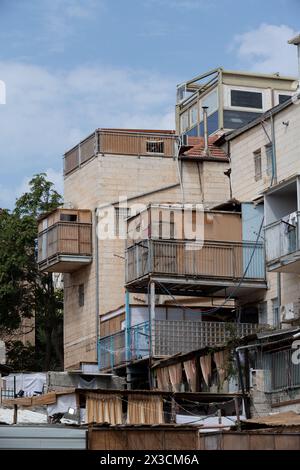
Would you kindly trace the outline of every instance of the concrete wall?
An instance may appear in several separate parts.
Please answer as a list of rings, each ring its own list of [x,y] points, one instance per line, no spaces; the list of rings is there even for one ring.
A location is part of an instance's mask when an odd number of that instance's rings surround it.
[[[94,211],[100,205],[114,203],[122,196],[133,198],[131,203],[136,202],[148,204],[152,202],[160,203],[177,202],[186,202],[195,203],[204,202],[207,208],[229,199],[229,180],[223,173],[228,167],[228,163],[183,161],[181,171],[182,177],[183,195],[179,183],[177,162],[173,158],[153,156],[144,157],[120,155],[99,155],[65,178],[64,196],[66,208],[70,205],[74,208],[93,210],[93,218],[95,223]],[[96,325],[97,319],[96,304],[95,253],[95,236],[93,232],[93,260],[92,264],[64,277],[65,300],[64,321],[64,334],[65,368],[73,368],[81,362],[96,362]],[[124,304],[124,260],[125,240],[98,240],[99,258],[99,290],[100,316]],[[79,284],[84,284],[85,303],[83,307],[78,306],[78,288]],[[137,198],[136,196],[174,184],[175,188],[157,192]]]

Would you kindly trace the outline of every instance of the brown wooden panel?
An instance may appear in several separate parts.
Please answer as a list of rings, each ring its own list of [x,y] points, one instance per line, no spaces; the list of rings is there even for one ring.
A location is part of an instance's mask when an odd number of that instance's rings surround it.
[[[223,450],[249,450],[249,436],[246,434],[247,435],[235,434],[223,434]]]
[[[275,449],[274,436],[265,434],[258,433],[258,434],[249,435],[249,449],[252,450],[273,450]]]
[[[274,445],[275,450],[300,450],[300,438],[299,434],[292,435],[290,434],[288,435],[275,435],[274,437],[275,447]]]
[[[179,429],[175,431],[165,431],[165,450],[193,450],[197,449],[198,444],[197,439],[197,429],[189,431],[190,430],[184,431],[180,431]]]
[[[88,435],[89,449],[94,450],[128,450],[126,431],[120,431],[105,429],[89,429]]]
[[[127,432],[128,442],[128,449],[133,450],[164,450],[164,432],[162,431],[141,430],[131,431],[131,430]]]

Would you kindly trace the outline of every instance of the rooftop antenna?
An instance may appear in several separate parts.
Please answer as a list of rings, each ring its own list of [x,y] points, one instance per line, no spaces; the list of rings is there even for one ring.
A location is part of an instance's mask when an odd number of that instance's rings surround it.
[[[292,44],[297,46],[298,62],[298,91],[300,87],[300,34],[298,34],[298,35],[288,41],[289,44]]]

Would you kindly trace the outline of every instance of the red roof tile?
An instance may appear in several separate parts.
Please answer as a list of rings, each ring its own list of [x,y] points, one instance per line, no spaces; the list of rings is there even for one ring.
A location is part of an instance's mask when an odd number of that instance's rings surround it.
[[[193,147],[183,153],[182,157],[193,158],[214,158],[223,159],[227,160],[228,157],[224,150],[214,143],[219,139],[220,135],[213,136],[209,137],[209,151],[208,156],[204,150],[204,137],[194,137],[188,136],[188,145]]]

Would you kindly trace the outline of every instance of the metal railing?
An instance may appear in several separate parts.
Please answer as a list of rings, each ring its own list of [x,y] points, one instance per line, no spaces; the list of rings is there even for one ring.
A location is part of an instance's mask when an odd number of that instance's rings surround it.
[[[266,263],[271,262],[279,259],[283,256],[290,254],[300,249],[299,222],[299,218],[300,212],[298,212],[294,223],[289,223],[289,220],[285,221],[284,218],[266,226],[265,229],[266,257]]]
[[[112,335],[100,338],[98,342],[99,369],[104,369],[113,368],[127,362],[150,356],[150,351],[155,356],[165,356],[192,351],[207,346],[214,346],[224,344],[227,340],[238,337],[242,337],[254,333],[265,326],[249,323],[241,323],[194,321],[184,320],[173,321],[168,320],[153,320],[150,327],[150,322],[145,322]],[[126,343],[126,334],[128,339]]]
[[[206,277],[219,278],[240,279],[243,275],[251,259],[249,267],[245,275],[245,279],[265,279],[264,248],[262,243],[255,244],[255,242],[221,242],[205,241],[203,246],[196,242],[180,241],[144,240],[128,248],[126,252],[126,284],[150,273],[174,276]]]
[[[300,388],[300,364],[293,364],[292,355],[295,350],[289,349],[278,351],[263,354],[259,359],[256,367],[264,370],[264,392],[276,392],[295,389],[296,388]]]
[[[126,155],[151,155],[160,154],[164,156],[173,157],[175,154],[175,140],[176,136],[173,134],[167,134],[156,132],[146,133],[148,132],[130,132],[123,130],[99,129],[84,140],[64,154],[64,174],[66,175],[78,168],[84,163],[92,158],[99,153],[104,153]],[[155,144],[159,144],[158,147],[159,152],[155,151]]]
[[[90,256],[92,253],[92,225],[87,223],[58,222],[38,234],[38,264],[58,254],[79,255],[85,255]]]
[[[99,368],[102,369],[113,368],[126,362],[127,361],[139,359],[149,356],[150,340],[150,333],[149,322],[144,322],[128,329],[99,339],[98,342],[98,346]]]

